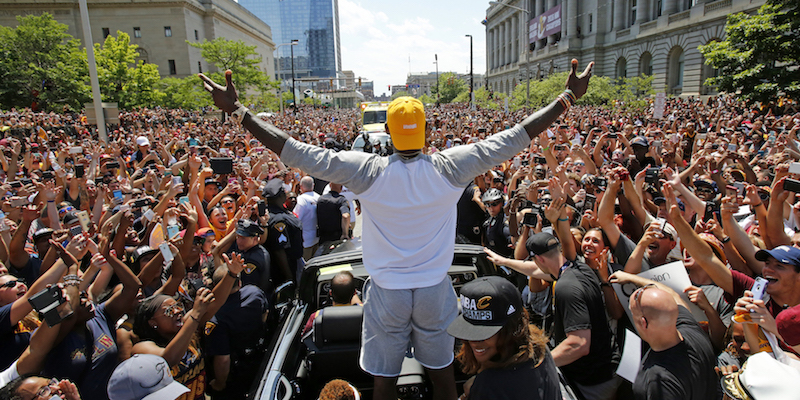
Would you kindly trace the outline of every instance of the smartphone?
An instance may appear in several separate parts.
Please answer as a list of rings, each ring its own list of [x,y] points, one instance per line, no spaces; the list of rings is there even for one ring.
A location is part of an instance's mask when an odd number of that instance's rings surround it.
[[[120,168],[120,165],[118,161],[109,161],[111,162],[107,162],[105,165],[107,169],[116,169]]]
[[[783,186],[784,190],[785,190],[797,193],[800,192],[800,181],[792,179],[786,179]]]
[[[9,183],[12,188],[21,188],[23,186],[21,182],[19,181],[13,181]]]
[[[159,249],[163,257],[166,264],[170,264],[174,258],[174,256],[167,242],[163,242],[159,245]]]
[[[261,200],[257,202],[258,215],[261,217],[265,216],[267,211],[267,205],[265,201]]]
[[[53,172],[51,171],[43,171],[42,174],[42,180],[52,180],[54,177]]]
[[[132,207],[136,208],[140,208],[148,206],[152,203],[151,202],[149,199],[139,199],[135,201],[134,201],[132,205]]]
[[[534,227],[537,225],[539,216],[537,210],[533,210],[533,211],[526,213],[523,218],[523,225],[530,227]]]
[[[29,302],[36,311],[44,315],[44,319],[48,326],[53,327],[73,314],[72,310],[68,306],[59,310],[59,306],[66,303],[66,299],[63,295],[61,288],[56,285],[52,285],[29,298]]]
[[[541,165],[547,164],[547,161],[545,157],[534,157],[534,160],[536,164],[543,164]]]
[[[737,150],[737,145],[735,144],[728,144],[728,151],[731,152],[736,152]]]
[[[155,217],[155,213],[150,209],[148,209],[143,215],[143,217],[147,219],[148,221],[152,221]]]
[[[698,134],[697,137],[698,140],[705,140],[707,138],[707,134]]]
[[[768,283],[766,279],[761,277],[757,277],[750,291],[753,293],[753,300],[762,300]]]
[[[76,147],[70,147],[69,152],[69,154],[79,154],[83,153],[83,148],[79,146],[74,146]]]
[[[612,139],[618,139],[618,134],[616,133],[609,133],[608,135],[607,133],[607,138]]]
[[[233,172],[233,159],[229,157],[218,157],[216,158],[211,158],[210,162],[212,170],[216,174],[229,174]]]
[[[182,180],[180,176],[173,176],[172,179],[172,185],[175,186],[176,186],[182,183]]]
[[[33,183],[32,179],[28,178],[24,178],[20,180],[20,181],[22,185],[29,185]]]
[[[78,178],[83,178],[85,174],[85,166],[82,164],[79,164],[75,165],[75,177]]]
[[[595,186],[599,188],[603,189],[607,187],[607,178],[603,177],[596,177],[594,181]]]
[[[16,208],[25,206],[29,204],[29,201],[27,197],[18,197],[16,198],[12,198],[10,202],[12,207]]]
[[[658,179],[660,171],[660,169],[658,168],[648,168],[646,171],[645,182],[649,183],[654,185],[658,183]]]
[[[744,196],[746,187],[744,183],[740,182],[734,182],[732,186],[736,189],[738,197],[739,196]]]
[[[83,229],[81,225],[79,225],[72,227],[69,231],[70,237],[76,237],[82,234],[83,233]]]
[[[189,196],[183,196],[179,198],[179,204],[183,204],[190,205],[190,201],[188,197]]]
[[[124,201],[122,192],[120,191],[122,190],[114,190],[113,193],[113,198],[114,202],[118,204],[123,202]]]
[[[596,196],[589,194],[587,194],[584,200],[582,213],[583,212],[587,210],[594,210],[594,209],[596,202]]]
[[[796,162],[795,162],[791,164],[788,171],[791,174],[800,174],[800,163]]]
[[[179,235],[180,231],[180,226],[176,225],[168,225],[167,228],[167,233],[168,237],[170,240],[174,238]]]
[[[83,232],[88,232],[90,224],[90,218],[88,212],[84,210],[80,210],[82,211],[75,212],[79,220],[81,226],[83,230]]]

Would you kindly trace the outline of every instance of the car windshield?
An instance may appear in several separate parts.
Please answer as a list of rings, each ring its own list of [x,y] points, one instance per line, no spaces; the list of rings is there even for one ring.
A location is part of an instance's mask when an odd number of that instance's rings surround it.
[[[380,110],[376,111],[364,111],[363,124],[365,125],[370,124],[385,123],[387,116],[387,110]]]

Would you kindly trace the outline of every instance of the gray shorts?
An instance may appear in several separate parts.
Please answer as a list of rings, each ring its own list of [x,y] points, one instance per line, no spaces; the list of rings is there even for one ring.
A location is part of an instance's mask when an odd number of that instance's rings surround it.
[[[391,290],[382,288],[373,282],[369,286],[365,294],[362,340],[359,362],[362,369],[373,376],[394,377],[400,375],[403,358],[412,347],[414,358],[427,369],[441,369],[450,365],[454,358],[454,338],[445,331],[458,314],[456,295],[448,276],[443,281],[436,285],[424,288]]]

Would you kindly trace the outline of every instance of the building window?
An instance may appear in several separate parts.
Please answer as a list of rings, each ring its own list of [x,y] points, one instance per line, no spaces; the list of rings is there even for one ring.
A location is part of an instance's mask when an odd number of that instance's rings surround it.
[[[176,66],[175,60],[168,60],[169,68],[169,74],[172,75],[177,75]]]
[[[165,37],[172,37],[172,31],[170,26],[166,26],[165,25],[164,30]]]
[[[657,0],[656,3],[656,18],[661,16],[662,14],[663,0]]]
[[[204,72],[202,70],[202,65],[200,61],[198,61],[198,69],[199,73],[200,73]]]
[[[194,30],[194,34],[195,40],[198,40],[199,42],[199,35],[198,30]]]
[[[133,37],[136,38],[141,38],[141,31],[140,27],[134,27],[133,30]]]
[[[590,13],[588,16],[588,30],[590,34],[593,30],[593,14]]]
[[[102,35],[104,39],[108,37],[110,34],[110,29],[106,27],[102,28]]]
[[[623,78],[627,77],[627,61],[624,57],[620,57],[617,62],[616,67],[616,78]]]
[[[640,58],[639,69],[639,74],[649,75],[653,75],[652,56],[649,52],[645,52]]]
[[[685,53],[681,47],[677,46],[670,51],[668,61],[668,69],[667,73],[668,77],[668,89],[670,90],[671,94],[680,95],[682,91],[684,76],[683,78],[684,73]]]

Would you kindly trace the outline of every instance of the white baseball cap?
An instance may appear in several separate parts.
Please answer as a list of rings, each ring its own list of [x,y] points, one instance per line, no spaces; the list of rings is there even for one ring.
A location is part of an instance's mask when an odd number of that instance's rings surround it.
[[[107,393],[110,400],[173,400],[185,393],[189,392],[188,388],[173,379],[169,365],[162,357],[148,354],[137,354],[118,365],[112,374],[107,387]]]

